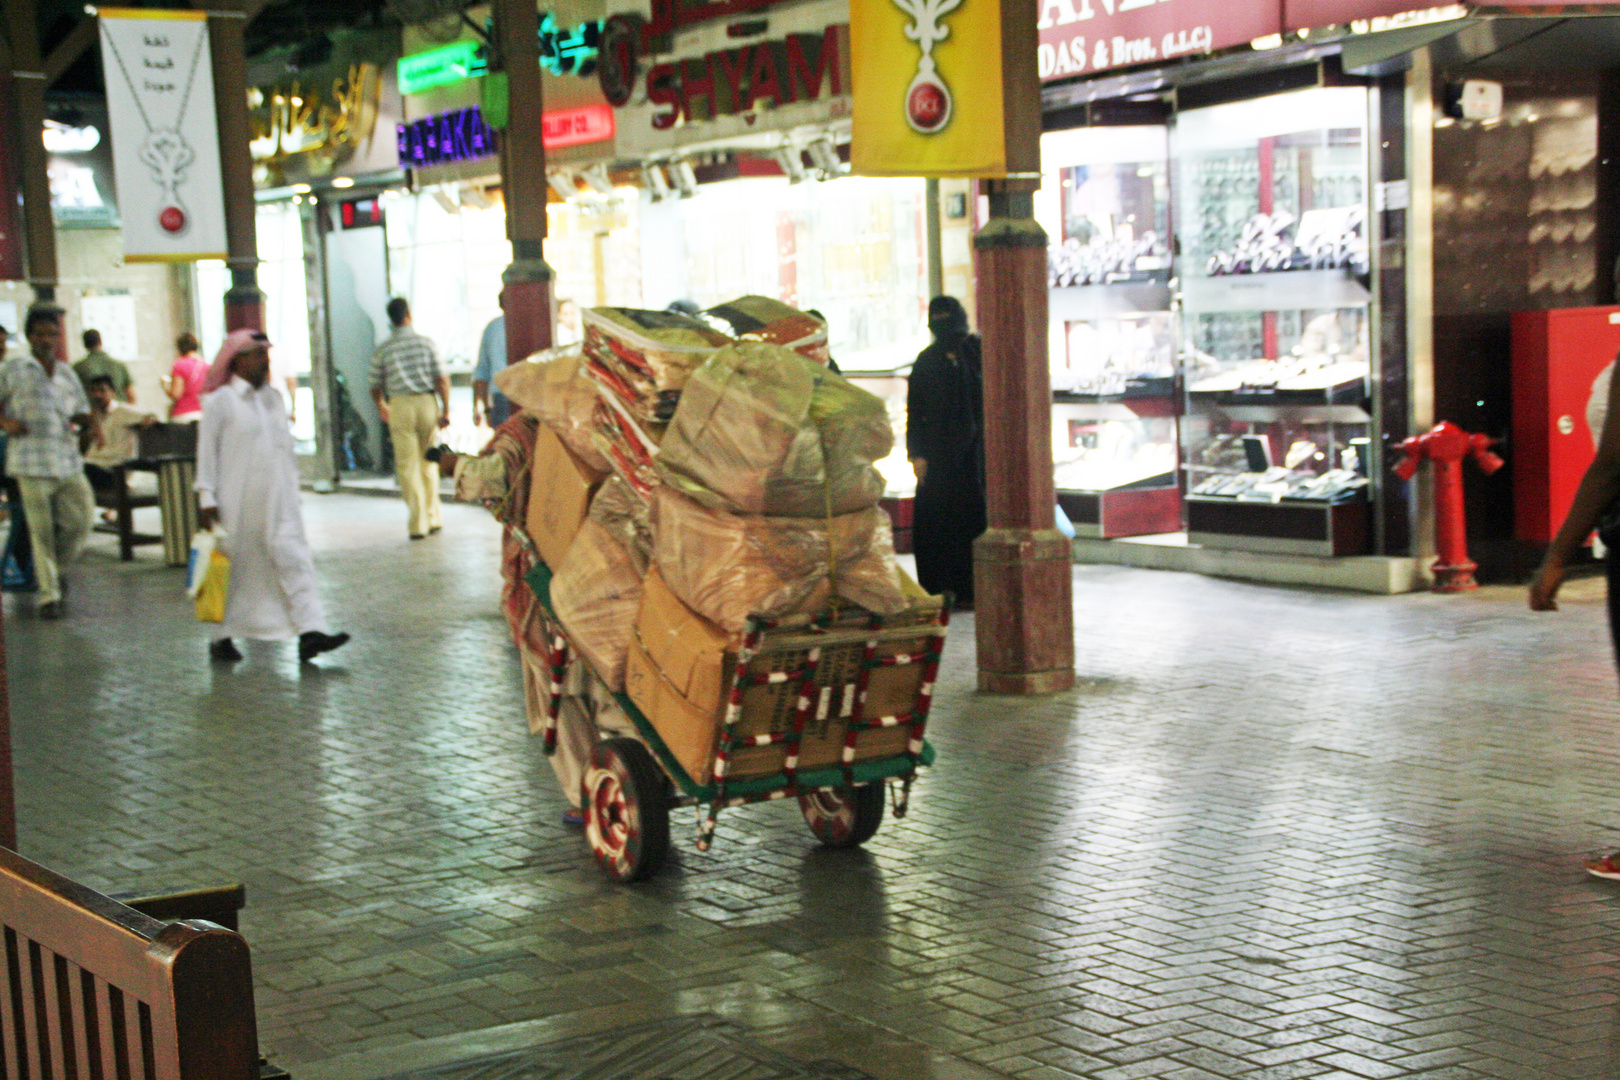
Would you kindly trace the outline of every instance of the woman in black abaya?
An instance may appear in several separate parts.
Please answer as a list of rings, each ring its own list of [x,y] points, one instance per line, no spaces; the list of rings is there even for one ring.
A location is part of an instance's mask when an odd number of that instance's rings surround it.
[[[918,478],[913,521],[913,540],[920,584],[931,593],[951,592],[959,608],[971,610],[974,598],[972,543],[986,528],[980,338],[970,333],[965,309],[954,297],[938,296],[930,302],[927,316],[934,342],[919,354],[911,373],[908,388],[907,452]]]

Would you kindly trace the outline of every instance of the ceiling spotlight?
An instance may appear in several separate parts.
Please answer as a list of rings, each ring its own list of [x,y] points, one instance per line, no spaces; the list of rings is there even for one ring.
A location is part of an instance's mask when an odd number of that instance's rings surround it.
[[[843,175],[843,166],[831,135],[823,135],[810,142],[806,148],[813,163],[823,179],[830,179]]]
[[[791,184],[797,184],[805,179],[806,174],[799,149],[790,143],[776,149],[773,153],[773,157]]]
[[[581,174],[588,186],[599,195],[612,195],[613,187],[606,164],[599,163],[586,170]]]
[[[690,161],[684,159],[674,164],[673,168],[676,184],[682,198],[689,198],[697,195],[698,187],[694,169]]]
[[[567,201],[579,193],[578,188],[571,174],[558,171],[548,174],[548,182],[553,190],[563,201]]]
[[[660,201],[669,195],[671,190],[662,165],[654,163],[643,166],[642,172],[644,184],[654,202]]]

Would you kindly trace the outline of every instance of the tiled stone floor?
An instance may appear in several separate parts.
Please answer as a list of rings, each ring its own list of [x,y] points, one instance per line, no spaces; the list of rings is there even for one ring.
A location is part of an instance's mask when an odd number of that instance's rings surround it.
[[[520,678],[496,608],[495,526],[477,509],[450,507],[442,536],[408,545],[398,502],[330,495],[306,502],[334,623],[357,637],[321,669],[300,671],[286,646],[255,646],[238,670],[210,670],[172,570],[117,562],[102,545],[80,565],[66,621],[40,624],[25,601],[5,599],[24,853],[107,890],[245,880],[264,1045],[303,1080],[359,1079],[661,1017],[716,1014],[799,1058],[839,1060],[877,1077],[1164,1078],[1564,1078],[1620,1076],[1620,886],[1585,880],[1578,857],[1620,838],[1620,726],[1596,580],[1576,583],[1561,614],[1533,617],[1506,588],[1460,597],[1367,598],[1097,566],[1075,570],[1081,688],[1057,698],[1029,702],[973,694],[971,618],[957,623],[932,727],[941,756],[904,822],[887,824],[863,854],[818,851],[792,809],[779,804],[726,814],[713,852],[694,852],[681,814],[675,871],[634,889],[607,885],[558,816],[562,802],[521,717]]]

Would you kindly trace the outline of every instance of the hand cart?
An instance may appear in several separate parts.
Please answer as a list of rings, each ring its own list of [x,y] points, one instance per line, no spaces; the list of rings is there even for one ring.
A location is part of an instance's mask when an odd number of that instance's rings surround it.
[[[856,847],[871,838],[882,823],[888,789],[896,819],[904,816],[918,768],[931,765],[936,754],[924,735],[948,623],[948,608],[941,604],[889,620],[850,607],[776,621],[752,619],[733,662],[710,777],[695,777],[685,768],[649,718],[623,692],[612,692],[582,661],[555,617],[550,595],[551,570],[538,562],[525,578],[544,613],[550,637],[549,686],[544,733],[547,754],[556,752],[559,716],[565,708],[586,709],[606,736],[593,743],[581,787],[585,834],[599,865],[612,879],[628,883],[655,874],[669,854],[669,811],[682,805],[699,807],[695,844],[700,852],[709,849],[722,808],[795,797],[812,834],[830,848]],[[785,707],[766,728],[743,707],[748,693],[776,693]],[[868,717],[867,703],[893,707],[899,687],[908,706]],[[874,675],[889,689],[887,695],[874,694]],[[829,748],[824,739],[829,730],[842,746]]]

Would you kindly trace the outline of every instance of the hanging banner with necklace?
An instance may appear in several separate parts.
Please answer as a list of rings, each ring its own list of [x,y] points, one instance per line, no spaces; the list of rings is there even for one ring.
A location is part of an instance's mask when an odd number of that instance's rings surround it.
[[[956,177],[999,177],[1007,175],[1007,143],[1002,87],[1001,0],[850,0],[850,66],[853,79],[851,168],[854,174],[877,176]],[[1035,0],[1003,0],[1007,3],[1031,3]]]
[[[207,20],[203,11],[100,8],[101,51],[126,262],[171,262],[225,258],[226,240],[221,171]]]

